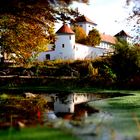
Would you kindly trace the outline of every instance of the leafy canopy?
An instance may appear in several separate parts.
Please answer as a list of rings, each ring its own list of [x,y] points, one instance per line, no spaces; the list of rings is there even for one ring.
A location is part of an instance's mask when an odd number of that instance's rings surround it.
[[[89,33],[87,39],[86,40],[86,44],[91,46],[95,46],[94,47],[100,44],[101,40],[100,34],[98,30],[96,29],[92,29]]]
[[[112,57],[112,67],[117,76],[119,82],[120,81],[124,81],[130,79],[130,77],[139,71],[140,67],[140,48],[136,46],[134,46],[125,41],[126,40],[119,39],[117,43],[115,45],[115,51],[113,56]]]
[[[46,51],[47,47],[47,45],[54,41],[55,40],[54,29],[54,23],[58,20],[70,20],[71,17],[77,15],[77,11],[68,8],[68,4],[69,4],[73,1],[71,0],[64,1],[62,0],[1,0],[0,3],[0,36],[1,36],[0,40],[0,44],[4,49],[4,51],[8,54],[13,53],[17,56],[16,57],[12,57],[16,60],[14,61],[19,63],[24,64],[31,62],[41,51]],[[84,0],[82,2],[88,3],[86,2],[88,1]]]
[[[76,42],[78,43],[85,44],[86,37],[86,33],[83,28],[77,25],[74,25],[72,28],[72,29],[75,33]]]

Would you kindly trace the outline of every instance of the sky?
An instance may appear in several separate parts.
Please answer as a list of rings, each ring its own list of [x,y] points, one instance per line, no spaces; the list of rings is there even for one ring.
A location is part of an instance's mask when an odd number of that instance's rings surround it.
[[[89,4],[88,5],[81,3],[74,2],[72,6],[74,8],[76,8],[77,7],[80,13],[83,14],[89,18],[93,21],[98,24],[97,27],[98,30],[102,33],[111,34],[109,35],[114,35],[119,32],[119,31],[124,30],[129,33],[131,29],[130,28],[129,26],[126,26],[126,18],[128,17],[129,9],[130,8],[126,8],[125,2],[127,1],[125,0],[90,0]]]

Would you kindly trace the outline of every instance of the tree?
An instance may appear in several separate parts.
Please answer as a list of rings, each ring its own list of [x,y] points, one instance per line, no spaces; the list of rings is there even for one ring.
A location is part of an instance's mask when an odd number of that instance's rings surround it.
[[[19,21],[21,22],[17,23],[17,17],[16,20],[11,21],[11,17],[10,20],[8,16],[7,15],[6,23],[10,23],[7,25],[10,27],[5,28],[4,32],[2,33],[1,40],[1,47],[2,45],[4,49],[4,53],[11,55],[11,57],[9,57],[19,64],[26,64],[30,63],[37,57],[40,52],[47,50],[47,44],[48,44],[52,41],[50,37],[51,36],[46,36],[45,30],[44,32],[42,28],[37,24],[33,24],[24,22],[25,21]],[[16,56],[16,57],[12,57],[11,53],[14,53],[14,56]],[[14,29],[9,29],[12,28]]]
[[[34,58],[30,56],[37,56],[37,54],[47,48],[45,46],[46,43],[46,45],[55,40],[54,31],[53,26],[54,28],[54,22],[58,21],[57,20],[57,19],[62,20],[69,20],[72,14],[73,16],[78,14],[76,10],[76,12],[73,10],[68,8],[68,5],[74,0],[61,1],[63,0],[1,0],[0,3],[0,36],[1,36],[0,40],[0,44],[4,49],[5,52],[10,54],[12,52],[16,53],[16,57],[14,57],[18,63],[22,63],[24,64],[30,62]],[[86,3],[88,1],[82,0]],[[57,1],[57,6],[55,5],[56,3]]]
[[[124,40],[118,39],[118,41],[114,46],[115,49],[114,54],[111,58],[112,68],[114,72],[115,72],[117,76],[117,80],[120,82],[124,82],[128,80],[135,74],[139,71],[140,65],[140,49],[137,48],[139,47],[133,46]]]
[[[83,28],[77,25],[74,25],[72,28],[72,29],[75,33],[76,42],[78,43],[85,44],[86,37],[86,33]]]
[[[134,33],[132,34],[136,35],[134,37],[134,42],[136,42],[140,43],[140,35],[139,37],[140,31],[140,1],[138,0],[126,0],[127,7],[128,6],[130,6],[133,2],[133,5],[128,18],[127,18],[129,26],[132,26],[133,24],[132,30]]]
[[[100,44],[101,40],[101,38],[98,30],[96,29],[94,29],[90,31],[86,40],[86,44],[91,46],[95,46],[94,47]]]

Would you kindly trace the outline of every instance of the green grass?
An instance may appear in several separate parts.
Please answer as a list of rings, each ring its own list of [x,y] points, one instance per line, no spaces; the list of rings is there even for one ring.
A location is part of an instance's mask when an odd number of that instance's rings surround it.
[[[45,127],[35,127],[33,128],[24,128],[19,131],[16,130],[11,128],[8,130],[4,130],[2,131],[1,129],[0,134],[0,140],[77,140],[77,138],[71,134],[67,132],[63,132],[57,129],[53,129]]]
[[[114,130],[123,135],[128,136],[138,136],[140,131],[138,127],[139,127],[135,119],[137,119],[139,122],[140,124],[140,91],[120,91],[124,93],[128,93],[131,95],[127,96],[111,98],[99,101],[96,101],[89,104],[97,108],[99,108],[102,112],[106,112],[107,113],[111,116],[110,119],[105,120],[104,123],[109,128]]]
[[[61,86],[62,87],[58,86],[59,87],[55,86],[26,86],[24,87],[10,87],[12,88],[6,87],[0,87],[0,91],[3,92],[11,91],[15,91],[16,94],[16,91],[19,95],[19,93],[23,93],[25,91],[41,92],[47,92],[45,93],[49,92],[48,93],[54,92],[53,93],[56,91],[57,92],[61,91],[59,92],[66,92],[64,93],[73,92],[78,92],[79,94],[79,92],[83,93],[82,92],[91,93],[103,91],[105,90],[101,89],[94,88],[82,87],[69,87],[71,86],[67,87]]]
[[[79,93],[82,92],[80,93],[84,92],[88,93],[101,92],[99,93],[104,92],[110,92],[110,94],[114,93],[115,92],[121,92],[119,91],[113,90],[101,88],[89,87],[84,86],[86,87],[81,86],[83,87],[75,86],[66,86],[60,85],[62,86],[58,85],[53,85],[51,86],[23,86],[11,87],[3,86],[5,87],[0,87],[0,91],[22,91],[20,92],[25,91],[35,91],[48,92],[52,92],[54,93],[56,91],[63,91],[61,92],[65,91],[66,93],[69,92],[77,92]],[[126,92],[128,92],[127,89]]]

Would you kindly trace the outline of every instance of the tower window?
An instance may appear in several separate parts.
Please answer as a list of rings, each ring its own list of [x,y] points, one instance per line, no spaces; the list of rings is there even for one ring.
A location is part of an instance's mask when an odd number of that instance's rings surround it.
[[[70,41],[71,40],[71,36],[69,36]]]
[[[62,44],[62,48],[66,47],[64,46],[66,45]]]

